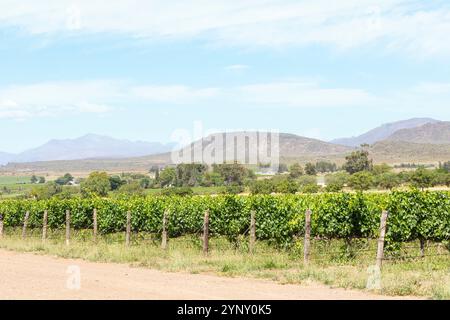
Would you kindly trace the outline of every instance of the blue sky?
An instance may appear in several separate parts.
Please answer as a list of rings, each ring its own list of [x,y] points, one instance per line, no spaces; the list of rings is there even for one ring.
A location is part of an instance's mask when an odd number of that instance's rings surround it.
[[[112,1],[90,0],[0,0],[0,151],[17,152],[36,146],[54,138],[73,138],[90,132],[126,139],[168,142],[176,129],[194,130],[194,122],[200,120],[205,131],[252,129],[256,130],[273,129],[327,140],[344,136],[357,135],[382,123],[416,117],[431,117],[450,121],[450,5],[449,1],[359,0],[324,1],[255,0],[177,1],[120,0]]]

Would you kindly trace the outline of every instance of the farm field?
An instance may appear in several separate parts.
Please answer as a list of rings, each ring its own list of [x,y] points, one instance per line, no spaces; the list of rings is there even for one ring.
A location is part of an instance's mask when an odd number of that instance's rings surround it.
[[[30,182],[30,176],[0,176],[0,186],[6,185],[25,184],[29,184]]]
[[[0,199],[4,199],[13,198],[26,194],[33,186],[30,182],[30,176],[0,176]]]
[[[22,200],[3,200],[0,204],[4,227],[0,248],[54,255],[66,258],[78,258],[96,262],[116,262],[164,271],[209,274],[237,277],[268,279],[287,284],[304,284],[312,281],[335,287],[357,289],[383,295],[402,296],[417,296],[435,299],[450,299],[450,254],[449,247],[450,229],[449,220],[450,193],[413,190],[389,193],[343,193],[311,195],[255,196],[217,196],[167,197],[149,196],[145,198],[105,199],[100,198],[38,201]],[[386,234],[383,238],[384,250],[381,286],[366,288],[378,255],[377,248],[381,211],[389,212]],[[306,230],[310,230],[311,241],[308,261],[304,260]],[[307,209],[311,209],[311,228],[307,229],[305,221]],[[165,251],[161,247],[164,237],[169,239]],[[46,242],[42,241],[43,226],[46,231]],[[97,240],[93,239],[93,229],[98,231]]]

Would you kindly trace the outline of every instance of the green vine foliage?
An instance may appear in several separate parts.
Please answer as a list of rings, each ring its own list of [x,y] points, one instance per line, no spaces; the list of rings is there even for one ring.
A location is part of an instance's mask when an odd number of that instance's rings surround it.
[[[331,239],[378,238],[381,210],[388,210],[389,214],[386,238],[387,248],[394,248],[403,242],[418,240],[444,241],[450,239],[450,193],[412,190],[387,193],[330,193],[303,195],[256,195],[248,196],[230,195],[208,196],[165,196],[133,197],[114,199],[106,198],[72,199],[64,200],[54,199],[38,201],[30,200],[8,200],[0,201],[0,212],[4,217],[5,227],[15,227],[22,226],[25,212],[30,211],[29,226],[33,228],[42,228],[44,211],[48,210],[48,227],[55,229],[65,227],[65,210],[71,210],[71,226],[76,229],[90,229],[93,224],[93,209],[97,209],[99,231],[104,234],[124,231],[126,226],[126,212],[132,211],[132,230],[153,233],[161,233],[164,211],[169,214],[168,232],[170,237],[201,233],[204,213],[208,209],[210,216],[210,233],[227,237],[231,242],[249,231],[251,211],[256,212],[256,234],[258,239],[267,240],[277,245],[286,246],[293,244],[294,237],[303,237],[305,212],[308,208],[312,210],[312,236]]]
[[[386,237],[387,249],[397,249],[400,243],[416,240],[428,240],[440,242],[450,239],[450,194],[446,192],[436,192],[412,190],[407,192],[393,192],[390,196],[388,200],[387,210],[389,211],[388,226]]]

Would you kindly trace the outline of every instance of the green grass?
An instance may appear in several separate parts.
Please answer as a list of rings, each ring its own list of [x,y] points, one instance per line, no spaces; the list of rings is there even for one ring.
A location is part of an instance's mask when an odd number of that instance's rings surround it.
[[[28,191],[32,189],[35,184],[28,183],[30,184],[26,184],[6,185],[0,185],[0,192],[3,196],[24,194]]]
[[[194,193],[195,194],[200,195],[204,195],[219,194],[222,189],[222,187],[193,187],[192,189]],[[147,189],[145,190],[145,194],[150,195],[160,194],[164,189],[160,188],[156,189]]]
[[[23,184],[30,183],[31,176],[0,176],[0,185],[8,185]]]
[[[256,251],[252,254],[248,253],[247,240],[243,237],[233,244],[222,238],[212,238],[210,245],[211,251],[206,258],[202,253],[202,244],[199,236],[186,236],[170,240],[167,251],[160,249],[158,236],[141,233],[132,235],[132,244],[128,249],[124,244],[124,233],[101,236],[95,245],[92,240],[92,234],[90,230],[75,231],[69,246],[64,245],[64,230],[50,231],[48,239],[44,244],[40,238],[40,230],[29,230],[27,240],[20,239],[21,229],[5,229],[5,236],[0,241],[0,248],[25,252],[54,255],[66,258],[80,258],[90,261],[124,263],[134,266],[143,267],[172,272],[205,273],[233,277],[237,276],[268,279],[285,284],[307,284],[311,282],[318,282],[334,287],[367,290],[368,267],[374,264],[376,241],[362,242],[354,245],[354,249],[363,249],[368,251],[348,252],[342,249],[343,243],[339,241],[314,241],[312,245],[311,263],[305,266],[302,261],[303,246],[300,240],[289,250],[277,249],[264,242],[257,242]],[[447,249],[433,246],[427,249],[425,258],[412,260],[386,261],[383,266],[382,281],[382,288],[373,292],[380,294],[400,296],[411,295],[437,299],[450,299],[450,257]],[[407,255],[418,254],[418,249],[410,249]],[[440,256],[431,256],[438,253],[445,255]]]
[[[34,185],[30,183],[31,176],[0,176],[0,199],[4,199],[13,198],[18,196],[25,195]]]
[[[220,193],[223,189],[223,187],[192,187],[194,194],[212,194],[216,194]]]
[[[155,195],[161,193],[162,189],[158,188],[159,189],[146,189],[145,192],[146,195]]]

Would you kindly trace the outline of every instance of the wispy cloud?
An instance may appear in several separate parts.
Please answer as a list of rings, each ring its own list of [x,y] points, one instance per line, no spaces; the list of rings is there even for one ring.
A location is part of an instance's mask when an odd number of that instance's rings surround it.
[[[413,91],[417,93],[428,94],[432,95],[435,94],[449,94],[450,96],[450,82],[423,82],[413,88]]]
[[[22,85],[11,85],[0,89],[0,118],[7,118],[21,120],[33,117],[44,117],[65,116],[74,114],[89,113],[103,114],[135,104],[143,104],[151,107],[156,103],[166,105],[198,104],[211,99],[218,97],[221,89],[212,87],[196,88],[184,85],[134,85],[125,81],[107,80],[93,80],[89,81],[47,82]]]
[[[25,119],[32,117],[46,117],[63,116],[85,113],[107,114],[129,106],[138,105],[149,108],[156,106],[174,106],[181,107],[185,105],[190,107],[205,106],[220,108],[230,105],[246,108],[271,108],[316,109],[325,111],[330,108],[354,108],[381,109],[407,113],[425,111],[436,112],[448,109],[447,103],[450,99],[450,83],[419,83],[411,87],[386,93],[371,92],[358,88],[324,86],[317,81],[280,81],[233,86],[215,87],[194,87],[186,85],[158,85],[154,84],[138,85],[129,82],[112,80],[95,80],[82,82],[40,83],[25,85],[13,85],[0,89],[0,118]]]
[[[183,104],[198,105],[202,105],[213,102],[218,106],[230,103],[234,105],[266,107],[284,107],[307,108],[350,107],[368,105],[373,105],[377,99],[376,97],[363,90],[350,88],[327,88],[321,87],[319,83],[302,81],[286,81],[282,82],[259,83],[246,85],[226,87],[204,87],[197,88],[184,85],[153,85],[130,87],[125,90],[124,95],[128,95],[129,99],[140,100],[141,103],[149,103],[158,102],[177,105]]]
[[[149,101],[163,102],[177,104],[184,104],[195,103],[205,99],[209,99],[215,97],[219,94],[219,88],[202,88],[198,89],[182,85],[173,85],[165,86],[149,85],[147,86],[140,86],[131,88],[130,93],[134,97]]]
[[[241,72],[249,68],[249,66],[248,65],[240,64],[234,64],[225,67],[225,70],[230,71],[237,72]]]
[[[235,93],[238,98],[256,105],[285,106],[305,108],[318,107],[349,107],[373,104],[376,98],[372,96],[364,90],[348,88],[324,88],[315,83],[307,82],[275,82],[273,83],[267,83],[242,86],[235,89]]]
[[[42,34],[84,32],[88,33],[111,32],[152,39],[171,38],[203,38],[214,44],[247,47],[272,47],[322,45],[330,46],[343,50],[369,45],[381,45],[385,50],[404,52],[416,56],[425,57],[450,54],[450,42],[444,40],[450,32],[450,5],[437,0],[424,1],[414,0],[342,0],[338,1],[320,0],[249,0],[245,1],[219,0],[211,1],[203,0],[177,1],[117,0],[113,1],[99,0],[39,0],[0,0],[0,25],[16,26],[34,34]]]
[[[106,104],[119,95],[117,84],[106,81],[86,81],[84,82],[59,82],[61,83],[50,82],[22,85],[12,85],[0,89],[0,118],[7,118],[22,119],[31,117],[50,116],[79,113],[105,113],[112,109]]]
[[[406,114],[446,114],[446,117],[450,116],[450,110],[449,106],[450,96],[450,83],[442,82],[423,82],[401,91],[397,91],[383,97],[385,102],[383,105],[386,109],[394,110]]]

